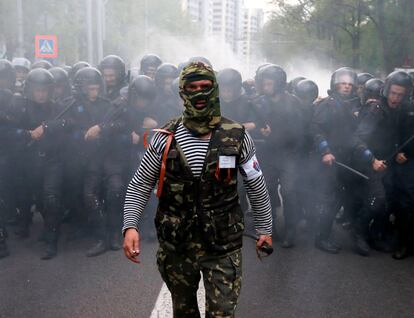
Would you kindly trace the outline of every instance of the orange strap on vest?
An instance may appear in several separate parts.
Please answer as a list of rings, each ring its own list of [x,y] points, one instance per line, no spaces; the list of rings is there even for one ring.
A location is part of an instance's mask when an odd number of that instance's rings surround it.
[[[168,154],[174,135],[172,132],[162,129],[155,129],[152,131],[160,132],[168,134],[168,136],[163,154],[160,175],[159,182],[158,182],[157,197],[160,198],[162,194],[164,179],[166,171],[166,163]]]
[[[146,130],[143,135],[143,144],[145,149],[147,149],[149,145],[147,140],[148,138],[149,132],[150,131]]]

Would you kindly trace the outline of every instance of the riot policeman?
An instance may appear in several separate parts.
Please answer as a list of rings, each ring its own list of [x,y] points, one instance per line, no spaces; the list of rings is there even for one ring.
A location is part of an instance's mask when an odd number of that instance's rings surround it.
[[[256,103],[257,113],[258,119],[256,125],[264,138],[265,142],[261,147],[258,147],[258,153],[263,159],[264,171],[267,175],[267,183],[273,208],[278,205],[278,185],[281,184],[281,193],[283,200],[283,207],[285,222],[285,233],[283,243],[283,247],[293,247],[296,230],[296,226],[299,219],[299,208],[297,202],[298,161],[304,137],[304,125],[300,102],[297,98],[286,92],[286,73],[280,66],[274,65],[268,65],[261,68],[256,75],[256,86],[263,95]],[[273,217],[275,220],[275,208]]]
[[[15,139],[18,146],[16,153],[21,171],[16,178],[18,182],[18,188],[15,192],[18,194],[19,226],[17,234],[21,237],[27,237],[29,233],[29,226],[31,219],[30,208],[33,202],[31,201],[32,195],[36,200],[36,206],[40,210],[44,220],[44,227],[43,236],[46,247],[41,259],[50,259],[56,256],[59,231],[62,215],[61,197],[62,193],[62,146],[66,123],[61,117],[61,106],[53,102],[53,95],[55,82],[52,73],[42,68],[36,68],[29,72],[24,86],[23,97],[16,95],[13,107],[13,113],[17,120],[18,126]]]
[[[341,248],[332,240],[331,235],[332,224],[340,206],[344,206],[345,212],[351,215],[359,202],[356,198],[357,188],[361,181],[346,171],[342,170],[335,165],[335,160],[351,165],[353,149],[352,137],[357,125],[357,114],[360,107],[360,101],[357,95],[357,76],[354,70],[344,67],[335,71],[331,77],[329,96],[321,101],[315,108],[312,122],[313,138],[316,152],[321,156],[319,178],[320,189],[318,191],[320,204],[318,216],[319,220],[315,242],[317,248],[330,253],[338,253]]]

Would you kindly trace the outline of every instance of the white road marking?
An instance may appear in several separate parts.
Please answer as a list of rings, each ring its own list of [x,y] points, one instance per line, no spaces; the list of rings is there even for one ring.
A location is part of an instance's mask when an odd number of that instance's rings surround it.
[[[150,318],[173,318],[172,305],[171,295],[167,287],[164,283],[159,294],[154,308],[151,314]],[[201,278],[197,295],[198,303],[201,316],[203,318],[205,317],[205,290],[202,278]]]

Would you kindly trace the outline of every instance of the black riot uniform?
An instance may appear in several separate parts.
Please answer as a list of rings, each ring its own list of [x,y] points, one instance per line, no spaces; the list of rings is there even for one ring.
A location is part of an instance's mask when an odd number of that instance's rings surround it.
[[[391,85],[396,85],[406,88],[405,98],[399,106],[398,104],[399,112],[397,143],[401,149],[396,149],[393,154],[398,150],[397,156],[389,160],[392,170],[391,172],[393,184],[387,199],[388,213],[393,213],[395,217],[396,243],[394,247],[393,257],[396,259],[402,259],[409,255],[412,247],[413,240],[412,231],[414,224],[413,209],[414,199],[413,195],[414,191],[414,145],[412,141],[414,134],[414,107],[412,101],[409,103],[409,97],[412,93],[412,85],[409,85],[407,75],[403,72],[393,72],[387,77],[384,88],[384,95],[390,94]],[[401,160],[402,155],[405,159]]]
[[[16,176],[17,184],[16,192],[18,197],[17,204],[20,214],[18,235],[27,238],[31,219],[30,209],[32,204],[32,198],[35,198],[36,206],[43,216],[44,222],[44,239],[47,247],[41,259],[51,259],[57,254],[57,243],[62,215],[61,197],[62,191],[62,146],[66,122],[60,118],[61,106],[52,101],[54,85],[53,75],[42,67],[31,71],[26,79],[24,89],[24,97],[16,96],[13,102],[12,112],[19,125],[15,135],[16,150],[14,154],[20,170]]]
[[[338,161],[352,166],[352,156],[353,146],[352,137],[357,125],[357,114],[360,107],[360,101],[356,93],[356,74],[351,68],[341,68],[334,72],[331,78],[331,86],[328,97],[321,101],[315,108],[312,123],[312,131],[315,147],[322,159],[332,156],[336,159],[324,164],[320,161],[319,179],[320,189],[318,189],[320,205],[318,215],[319,219],[315,244],[316,248],[332,253],[337,253],[340,249],[330,238],[333,221],[341,205],[349,213],[354,210],[358,200],[355,199],[356,187],[360,180],[349,172],[335,165],[334,160]],[[340,94],[339,89],[340,85],[345,85],[349,91],[344,94]]]
[[[6,220],[10,214],[11,205],[9,200],[10,196],[10,189],[7,180],[9,180],[10,162],[10,158],[9,153],[11,144],[10,139],[15,122],[9,115],[13,95],[10,90],[0,88],[0,136],[1,134],[0,143],[0,258],[7,256],[9,254],[6,243]]]
[[[108,55],[101,61],[99,65],[99,69],[103,76],[105,83],[106,89],[106,93],[105,97],[111,101],[116,100],[120,95],[120,90],[126,86],[126,76],[125,63],[121,57],[114,55]]]
[[[120,223],[120,217],[119,210],[124,190],[124,186],[120,176],[121,172],[119,166],[114,163],[113,156],[118,155],[112,146],[117,144],[112,137],[118,128],[113,122],[115,117],[109,101],[103,97],[103,81],[101,73],[95,68],[87,67],[78,71],[74,79],[74,86],[76,90],[76,94],[71,102],[72,106],[67,118],[71,133],[67,155],[67,171],[68,181],[71,185],[71,190],[74,196],[73,201],[82,196],[84,205],[89,216],[89,221],[92,226],[96,242],[92,248],[87,251],[87,256],[94,256],[104,253],[108,248],[117,249],[121,247],[113,241],[115,229]],[[77,226],[83,226],[85,221],[82,209],[74,206]],[[93,88],[97,89],[94,93],[90,92]]]
[[[1,135],[0,142],[0,258],[7,257],[9,253],[6,242],[7,233],[6,232],[6,220],[9,216],[11,208],[10,196],[11,194],[8,182],[10,169],[10,157],[9,153],[11,145],[11,141],[10,138],[13,133],[15,125],[16,124],[10,114],[13,95],[11,89],[14,85],[15,76],[13,67],[9,61],[5,60],[0,60],[0,137]]]
[[[303,120],[303,128],[304,138],[302,141],[301,153],[299,161],[300,163],[298,169],[299,175],[298,180],[298,185],[300,209],[305,213],[305,217],[311,228],[315,225],[315,219],[317,202],[316,197],[314,192],[318,185],[317,170],[320,158],[314,151],[311,130],[311,124],[315,106],[314,104],[319,95],[319,89],[316,83],[308,79],[304,79],[297,82],[293,85],[293,94],[301,101],[301,109]]]
[[[258,153],[263,159],[263,169],[267,177],[267,183],[274,213],[278,204],[278,185],[281,184],[281,193],[283,200],[283,209],[285,221],[285,236],[283,244],[284,247],[292,247],[297,223],[299,216],[299,211],[297,201],[297,185],[298,169],[297,171],[298,160],[303,139],[303,118],[301,113],[300,102],[297,98],[285,91],[286,87],[286,73],[281,67],[274,65],[269,65],[260,69],[256,77],[256,84],[260,93],[261,91],[264,95],[256,101],[255,108],[256,106],[258,119],[257,124],[258,129],[264,129],[263,137],[265,141],[263,145],[257,146]]]
[[[367,100],[366,110],[362,117],[355,133],[356,150],[356,154],[365,164],[364,170],[370,179],[364,183],[364,205],[357,215],[356,218],[354,231],[356,251],[360,254],[365,256],[369,255],[369,246],[367,242],[371,238],[374,242],[385,238],[380,236],[385,236],[389,222],[390,208],[387,198],[391,196],[394,167],[393,161],[390,157],[393,153],[398,142],[398,129],[400,118],[400,104],[395,107],[391,107],[387,102],[389,87],[384,92],[384,97],[380,100],[371,99]],[[389,161],[385,170],[374,170],[373,163],[377,160]],[[392,80],[392,76],[387,79],[386,85],[389,86]],[[373,229],[372,234],[370,238],[369,232],[369,228]]]
[[[155,83],[157,90],[157,96],[154,102],[154,111],[157,113],[156,118],[159,124],[162,125],[172,118],[179,116],[182,112],[182,107],[180,108],[175,97],[172,86],[173,81],[177,78],[179,74],[177,67],[169,63],[165,63],[160,65],[155,74]]]

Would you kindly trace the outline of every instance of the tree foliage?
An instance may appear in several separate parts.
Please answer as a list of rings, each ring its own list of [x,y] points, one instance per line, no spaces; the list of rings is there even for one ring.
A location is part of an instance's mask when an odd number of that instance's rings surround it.
[[[293,56],[300,56],[315,57],[326,61],[333,67],[345,65],[374,72],[389,72],[395,67],[400,66],[408,59],[414,57],[414,44],[412,40],[414,29],[414,1],[408,0],[298,0],[294,3],[281,0],[273,0],[276,10],[264,31],[263,49],[269,59],[288,60]]]

